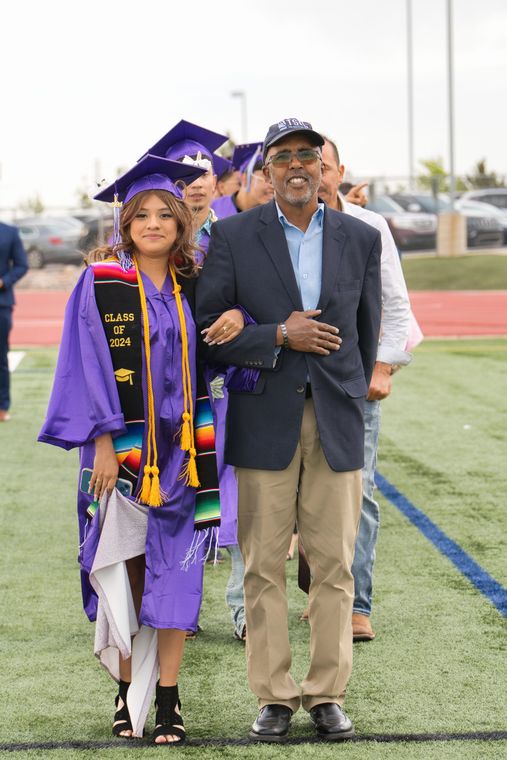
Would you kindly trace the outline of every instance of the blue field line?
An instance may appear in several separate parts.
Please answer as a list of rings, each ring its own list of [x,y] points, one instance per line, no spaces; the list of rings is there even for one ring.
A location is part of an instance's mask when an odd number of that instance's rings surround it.
[[[453,563],[456,567],[503,615],[507,617],[507,590],[466,553],[460,546],[446,535],[426,514],[415,506],[386,479],[377,472],[375,478],[377,486],[383,495],[404,515],[410,520],[437,549]]]

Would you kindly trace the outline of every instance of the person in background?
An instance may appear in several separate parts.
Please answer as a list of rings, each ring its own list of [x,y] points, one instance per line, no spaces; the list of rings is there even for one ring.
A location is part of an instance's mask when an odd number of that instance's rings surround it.
[[[263,173],[262,143],[249,143],[236,146],[232,157],[232,166],[240,172],[241,180],[241,188],[229,196],[224,196],[213,201],[211,205],[217,216],[220,219],[251,209],[270,201],[273,197],[273,189],[270,182]]]
[[[347,201],[351,193],[350,187],[346,199],[341,193],[342,182],[345,170],[335,143],[326,137],[322,150],[322,178],[318,196],[331,208],[357,218],[369,224],[380,232],[382,243],[381,266],[382,298],[382,312],[380,336],[375,363],[364,410],[365,422],[365,465],[363,469],[363,497],[360,523],[352,569],[355,589],[352,621],[354,642],[372,640],[375,636],[370,620],[372,605],[373,568],[380,520],[378,503],[374,499],[374,480],[380,424],[380,401],[391,393],[394,372],[411,361],[411,355],[406,349],[411,318],[410,303],[397,249],[386,221],[382,216]],[[359,185],[351,189],[362,191],[363,185]]]
[[[355,185],[349,182],[342,182],[339,188],[339,192],[346,202],[358,205],[364,208],[368,202],[368,198],[363,189],[367,187],[368,183],[363,183]]]
[[[211,225],[218,218],[211,207],[217,183],[217,175],[222,174],[230,168],[230,162],[213,152],[228,141],[228,137],[182,119],[153,145],[148,150],[145,155],[154,155],[200,167],[204,170],[198,178],[186,188],[185,199],[191,209],[194,219],[195,241],[200,251],[198,265],[201,266],[209,244]]]
[[[363,403],[374,366],[380,327],[380,234],[369,225],[328,208],[318,200],[324,139],[309,123],[293,118],[274,123],[267,132],[262,151],[265,178],[274,189],[274,200],[213,224],[209,253],[196,287],[196,312],[200,326],[206,327],[225,309],[239,302],[253,319],[229,345],[208,345],[210,359],[254,370],[257,376],[255,386],[229,396],[225,458],[235,468],[238,481],[238,538],[245,564],[244,586],[247,628],[247,661],[250,688],[257,697],[259,713],[248,736],[256,741],[281,742],[287,737],[293,712],[302,705],[309,713],[318,735],[333,741],[353,736],[353,724],[341,709],[352,666],[352,631],[350,623],[353,598],[352,559],[361,506],[361,469],[364,463]],[[311,635],[309,671],[300,686],[292,677],[285,575],[286,557],[296,521],[311,565],[310,614]]]
[[[217,186],[214,194],[214,198],[217,199],[223,196],[229,196],[240,190],[241,184],[241,173],[232,166],[232,161],[228,161],[229,165],[225,171],[217,176]]]
[[[11,401],[10,394],[10,378],[8,361],[9,337],[12,326],[12,318],[15,301],[13,285],[25,275],[28,269],[27,257],[17,227],[0,223],[0,422],[7,422],[10,418],[9,410]]]

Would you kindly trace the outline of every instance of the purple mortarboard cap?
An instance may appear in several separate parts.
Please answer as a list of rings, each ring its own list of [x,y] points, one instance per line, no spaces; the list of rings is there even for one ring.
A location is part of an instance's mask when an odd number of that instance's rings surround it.
[[[204,128],[184,120],[181,120],[148,150],[147,154],[162,156],[175,161],[181,161],[186,157],[191,157],[201,154],[202,158],[211,160],[215,174],[220,174],[227,170],[225,160],[213,153],[228,140],[227,136]]]
[[[113,183],[94,196],[94,200],[113,202],[117,195],[117,202],[126,203],[139,193],[148,190],[167,190],[180,200],[183,196],[182,189],[175,183],[182,182],[188,186],[200,176],[205,173],[205,169],[193,165],[170,160],[154,155],[147,154],[136,164]]]
[[[250,143],[237,145],[234,150],[232,158],[232,162],[234,169],[238,170],[242,173],[247,171],[250,163],[254,160],[254,166],[258,160],[262,166],[262,144],[260,141],[255,143]]]
[[[220,168],[216,172],[216,174],[219,179],[224,175],[229,172],[235,171],[235,169],[231,160],[223,158],[224,157],[220,157]]]

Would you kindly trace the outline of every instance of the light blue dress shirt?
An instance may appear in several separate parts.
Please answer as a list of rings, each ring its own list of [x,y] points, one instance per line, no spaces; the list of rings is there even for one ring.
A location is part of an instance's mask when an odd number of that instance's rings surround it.
[[[316,309],[320,297],[322,273],[323,226],[324,210],[324,204],[320,202],[305,233],[287,220],[277,204],[276,205],[279,220],[282,226],[287,242],[294,271],[304,310]]]

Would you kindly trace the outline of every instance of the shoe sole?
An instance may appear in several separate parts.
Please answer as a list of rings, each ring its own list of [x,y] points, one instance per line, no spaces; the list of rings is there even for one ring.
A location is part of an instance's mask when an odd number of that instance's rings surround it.
[[[376,635],[374,633],[373,635],[367,634],[358,634],[353,636],[353,641],[354,643],[361,642],[372,641],[374,640]]]
[[[252,741],[262,742],[267,743],[284,743],[288,738],[288,734],[280,735],[258,734],[252,731],[249,731],[248,738]]]

